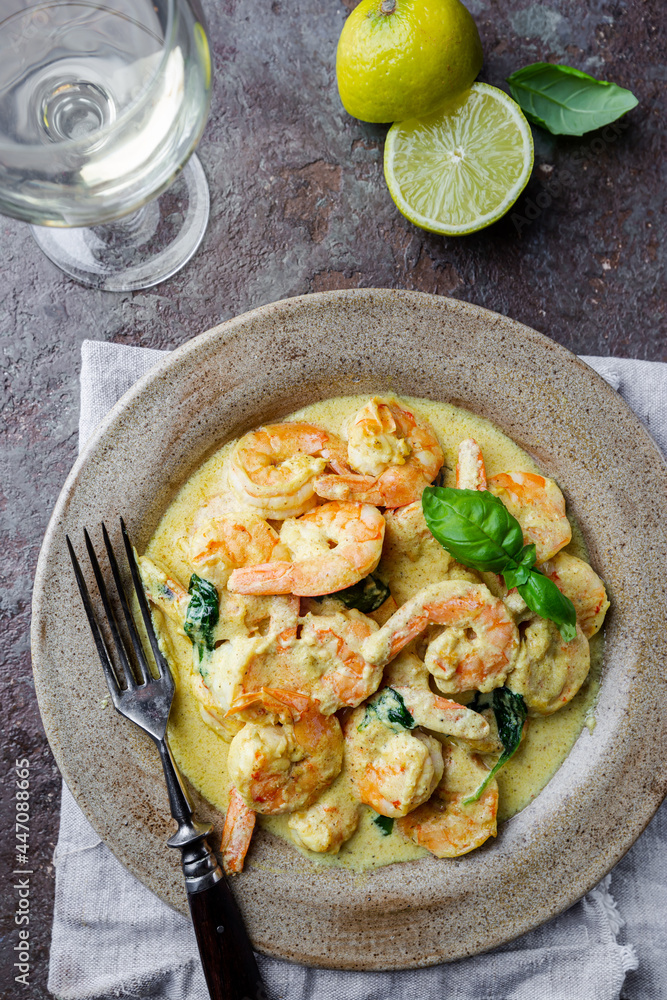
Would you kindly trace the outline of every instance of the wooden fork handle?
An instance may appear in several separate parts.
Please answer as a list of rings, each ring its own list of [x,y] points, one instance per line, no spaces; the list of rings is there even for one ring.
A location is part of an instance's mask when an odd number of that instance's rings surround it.
[[[207,839],[212,831],[212,826],[193,820],[191,803],[166,740],[162,739],[158,744],[163,764],[172,815],[178,824],[178,829],[167,841],[168,846],[180,849],[190,910],[205,976],[211,1000],[267,1000],[267,994],[262,983],[251,944],[235,899]]]
[[[205,976],[211,1000],[269,1000],[260,976],[251,944],[245,929],[241,915],[226,879],[222,877],[212,885],[195,892],[188,892],[188,900]]]

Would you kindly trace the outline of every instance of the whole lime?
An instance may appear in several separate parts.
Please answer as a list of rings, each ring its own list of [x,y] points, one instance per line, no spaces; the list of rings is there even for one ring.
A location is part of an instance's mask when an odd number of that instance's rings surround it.
[[[345,22],[338,44],[336,67],[340,97],[348,113],[364,121],[378,123],[399,121],[428,114],[470,87],[481,68],[483,60],[482,46],[475,22],[460,0],[362,0]]]

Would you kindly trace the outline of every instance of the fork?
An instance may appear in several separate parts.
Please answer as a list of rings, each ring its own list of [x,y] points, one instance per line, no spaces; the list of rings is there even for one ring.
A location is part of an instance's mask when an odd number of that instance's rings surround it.
[[[192,803],[177,768],[166,739],[166,729],[174,692],[174,683],[169,666],[159,647],[129,536],[121,517],[121,530],[133,585],[154,659],[157,675],[152,672],[130,609],[130,603],[105,524],[101,525],[104,542],[123,615],[134,653],[135,673],[130,652],[121,634],[119,625],[89,533],[83,528],[86,546],[121,669],[117,668],[95,612],[85,580],[70,539],[66,539],[77,582],[113,703],[117,711],[137,725],[152,738],[160,754],[169,797],[171,813],[179,828],[167,841],[168,846],[181,849],[187,896],[204,972],[211,1000],[265,1000],[266,995],[246,929],[232,893],[214,854],[206,839],[213,826],[194,821]]]

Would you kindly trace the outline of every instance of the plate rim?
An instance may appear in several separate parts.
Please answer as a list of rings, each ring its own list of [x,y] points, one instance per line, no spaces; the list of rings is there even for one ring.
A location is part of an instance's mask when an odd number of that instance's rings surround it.
[[[202,345],[218,340],[222,351],[235,331],[249,321],[299,307],[306,302],[325,303],[338,300],[391,299],[433,305],[476,318],[482,315],[495,324],[506,323],[523,337],[556,352],[562,361],[575,365],[595,387],[626,410],[636,427],[653,449],[667,483],[667,463],[650,434],[622,398],[597,372],[562,345],[524,324],[470,303],[426,293],[389,289],[364,289],[328,291],[279,300],[229,319],[192,338],[160,360],[127,391],[108,412],[88,439],[64,484],[49,521],[37,566],[33,600],[32,644],[36,691],[46,733],[57,763],[84,814],[99,833],[95,814],[76,791],[76,777],[70,770],[54,719],[49,712],[48,698],[44,694],[40,672],[40,656],[44,657],[43,638],[39,629],[40,606],[45,589],[50,546],[63,514],[70,502],[80,476],[94,452],[126,408],[172,368],[176,368],[193,352],[201,350]],[[625,853],[647,825],[660,804],[664,791],[656,786],[653,807],[628,833],[627,843],[611,863],[591,864],[588,878],[580,881],[576,890],[564,896],[560,907],[547,915],[537,914],[532,921],[522,923],[515,933],[500,935],[483,946],[460,954],[473,954],[511,940],[563,911],[597,883]],[[347,965],[336,962],[314,963],[333,968],[410,968],[441,963],[443,957],[435,956],[421,962],[410,961],[406,964],[384,965]],[[304,958],[286,955],[284,951],[273,951],[270,946],[262,950],[291,960],[304,962]],[[128,861],[107,844],[126,867]]]

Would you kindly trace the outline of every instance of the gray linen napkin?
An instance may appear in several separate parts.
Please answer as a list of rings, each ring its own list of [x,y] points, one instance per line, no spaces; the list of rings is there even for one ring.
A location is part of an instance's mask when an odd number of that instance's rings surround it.
[[[308,968],[260,956],[259,961],[271,1000],[454,1000],[619,1000],[622,987],[625,1000],[663,1000],[667,995],[667,928],[667,804],[663,806],[644,834],[609,876],[578,903],[552,921],[493,952],[434,968],[391,973],[354,973]],[[208,998],[190,921],[165,905],[122,867],[87,823],[67,787],[63,786],[60,832],[55,854],[56,893],[48,988],[61,1000],[106,1000],[111,997],[159,1000],[204,1000]],[[164,356],[163,352],[88,341],[82,345],[80,446],[111,406],[142,375]],[[667,364],[585,357],[585,361],[600,372],[625,398],[667,454]]]

